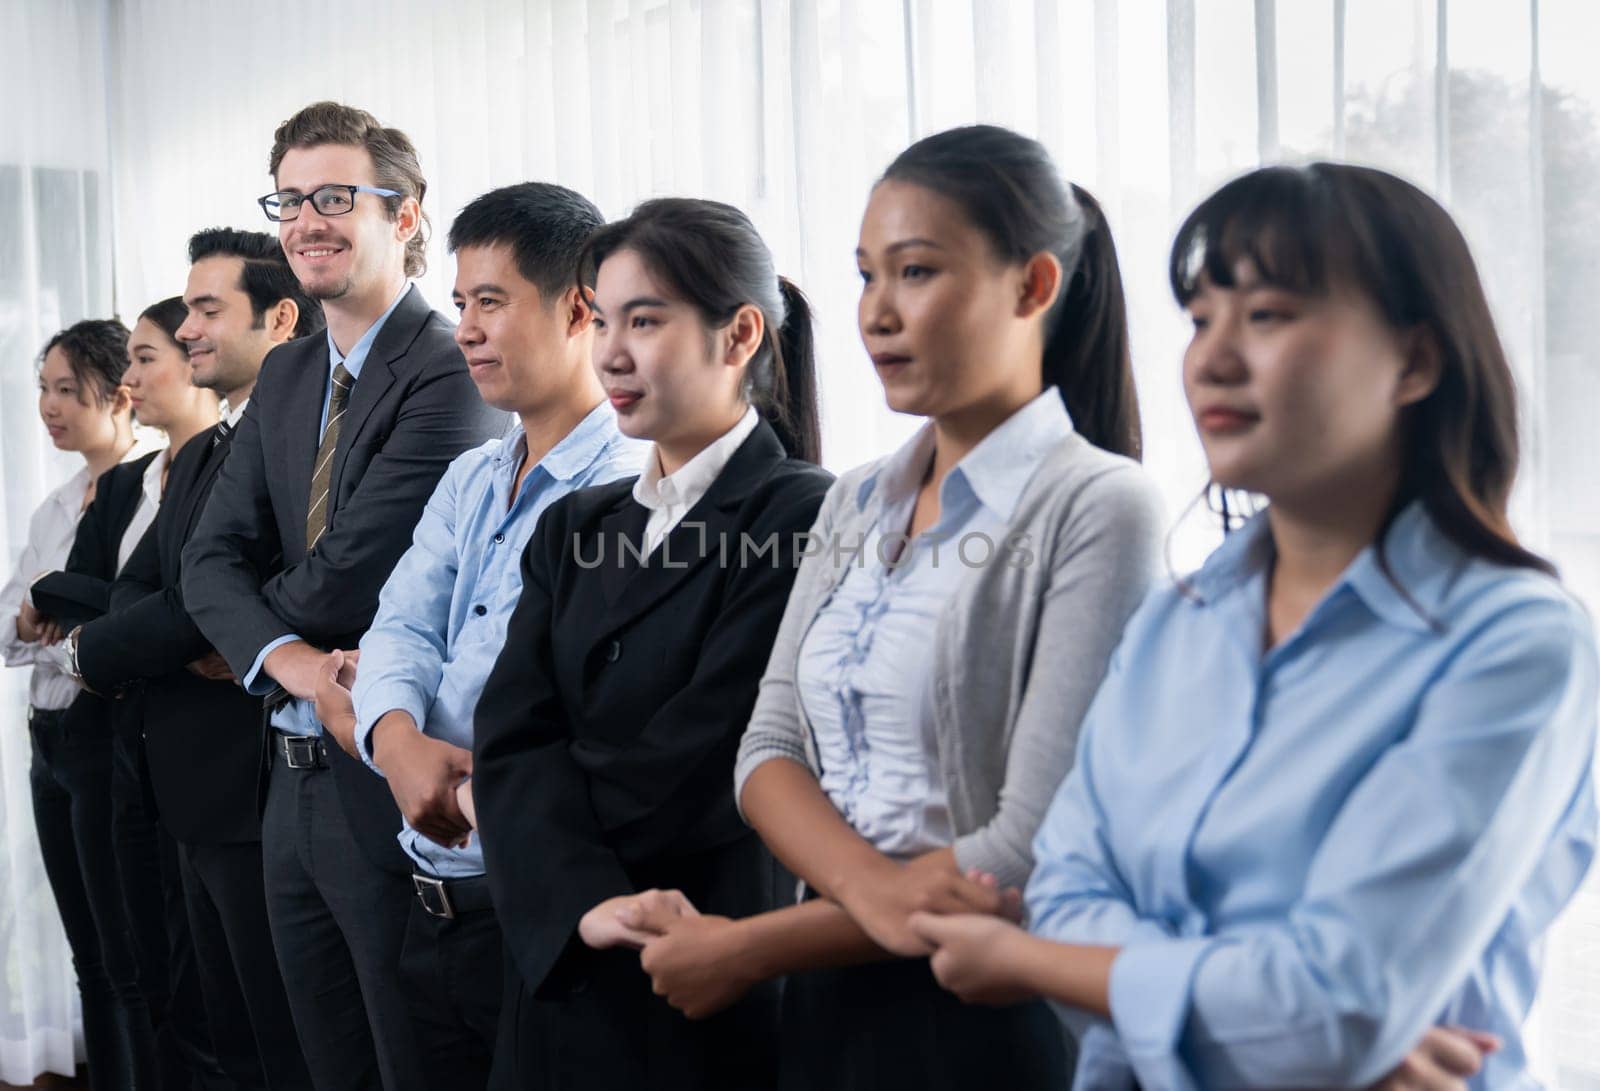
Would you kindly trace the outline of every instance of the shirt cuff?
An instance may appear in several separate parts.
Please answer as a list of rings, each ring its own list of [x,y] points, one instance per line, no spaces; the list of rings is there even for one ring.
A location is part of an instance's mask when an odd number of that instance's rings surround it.
[[[357,722],[355,737],[358,752],[363,762],[381,776],[383,771],[375,765],[372,749],[372,733],[378,721],[390,712],[400,711],[410,716],[418,731],[424,733],[425,713],[411,688],[402,684],[380,684],[362,693],[357,703]],[[366,714],[367,709],[378,710],[370,715]]]
[[[269,677],[263,678],[261,673],[266,657],[274,650],[284,645],[302,639],[292,634],[287,634],[276,639],[262,648],[242,682],[245,692],[255,696],[264,696],[275,688],[276,682]]]
[[[1142,1086],[1197,1091],[1199,1086],[1179,1054],[1191,1004],[1192,985],[1200,963],[1217,940],[1208,937],[1154,940],[1142,929],[1138,939],[1121,949],[1112,966],[1109,994],[1113,1022]]]

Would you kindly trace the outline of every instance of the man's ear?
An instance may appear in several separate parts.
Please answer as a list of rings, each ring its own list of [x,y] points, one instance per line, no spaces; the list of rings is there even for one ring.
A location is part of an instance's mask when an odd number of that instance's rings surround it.
[[[1437,337],[1431,327],[1420,325],[1407,332],[1406,363],[1396,388],[1396,406],[1407,406],[1423,401],[1436,390],[1442,378],[1443,365],[1442,354]]]
[[[591,303],[593,295],[592,288],[574,285],[565,292],[557,304],[567,318],[567,337],[577,337],[592,326],[594,315]]]
[[[299,309],[294,300],[287,298],[279,300],[266,314],[266,323],[269,340],[276,344],[289,340],[294,337],[299,318]]]

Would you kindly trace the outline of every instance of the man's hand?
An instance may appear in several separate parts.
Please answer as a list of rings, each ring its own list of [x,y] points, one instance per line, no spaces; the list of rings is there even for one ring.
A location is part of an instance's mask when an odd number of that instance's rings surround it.
[[[619,947],[642,948],[664,930],[667,923],[681,916],[699,916],[698,911],[681,891],[652,889],[638,894],[618,896],[607,900],[589,910],[579,921],[579,935],[587,946],[597,949]]]
[[[64,635],[59,623],[41,614],[25,596],[20,605],[17,620],[17,630],[19,638],[25,642],[48,646],[59,642]]]
[[[328,656],[303,640],[295,640],[271,650],[262,664],[262,671],[272,678],[292,696],[304,700],[314,700],[323,669]]]
[[[348,653],[337,649],[322,658],[322,663],[314,693],[316,715],[326,731],[347,754],[361,761],[355,742],[356,718],[351,691],[355,677],[354,659],[359,653]]]
[[[226,681],[238,681],[227,663],[220,653],[213,649],[200,658],[187,664],[186,669],[198,676],[209,680]]]
[[[720,916],[685,915],[671,916],[646,912],[636,919],[641,931],[659,931],[661,935],[646,942],[641,952],[641,966],[652,979],[654,992],[691,1019],[705,1019],[734,1004],[760,980],[743,948],[739,922]]]
[[[475,808],[475,800],[472,787],[472,782],[469,778],[462,781],[456,790],[457,802],[464,816],[473,829],[477,829],[477,824]]]
[[[463,812],[456,792],[472,771],[472,751],[423,735],[409,714],[395,709],[382,716],[374,726],[371,738],[374,763],[383,773],[406,821],[418,832],[443,847],[466,847],[473,824]]]

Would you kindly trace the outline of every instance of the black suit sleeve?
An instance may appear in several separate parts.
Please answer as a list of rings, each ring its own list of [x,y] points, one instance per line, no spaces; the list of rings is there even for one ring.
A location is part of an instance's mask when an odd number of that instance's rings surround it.
[[[292,632],[262,596],[260,574],[282,549],[268,488],[258,412],[263,404],[273,404],[278,366],[289,362],[282,346],[272,350],[263,364],[256,390],[246,407],[201,518],[182,554],[181,596],[199,629],[221,653],[242,680],[265,645]]]
[[[796,537],[811,526],[831,480],[825,474],[812,472],[781,477],[748,503],[764,507],[746,531],[758,546],[776,539],[777,551],[730,562],[721,603],[697,656],[693,675],[655,712],[626,747],[594,763],[596,774],[589,779],[589,796],[604,825],[607,842],[619,847],[628,863],[647,861],[664,853],[706,810],[708,793],[731,793],[730,773],[743,732],[747,725],[799,565]]]
[[[121,536],[137,507],[138,498],[129,491],[141,488],[143,467],[150,461],[148,457],[108,469],[97,481],[95,496],[79,522],[65,568],[41,577],[32,586],[29,593],[39,611],[69,629],[104,614],[109,609],[111,582],[117,571]]]
[[[187,613],[179,585],[162,587],[157,524],[152,524],[111,588],[111,612],[85,625],[80,634],[78,660],[85,682],[100,693],[136,679],[156,677],[179,669],[210,651],[212,647]]]
[[[314,643],[326,643],[369,627],[375,615],[382,585],[410,543],[412,531],[448,464],[461,452],[483,441],[492,432],[491,419],[453,343],[447,352],[429,362],[427,374],[408,391],[392,431],[367,466],[355,492],[338,506],[331,526],[308,557],[269,579],[260,591],[263,600],[296,634]]]
[[[582,914],[610,897],[633,892],[631,881],[616,856],[607,846],[589,798],[588,780],[569,754],[570,730],[552,671],[551,575],[567,537],[561,517],[565,497],[542,514],[522,563],[523,590],[507,628],[504,647],[483,689],[474,719],[473,789],[488,878],[508,948],[529,987],[537,992],[569,946],[581,956],[581,942],[573,939]]]

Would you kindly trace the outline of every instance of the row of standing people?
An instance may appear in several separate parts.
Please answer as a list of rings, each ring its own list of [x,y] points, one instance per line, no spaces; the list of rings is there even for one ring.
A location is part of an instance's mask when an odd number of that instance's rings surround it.
[[[1528,1078],[1518,1031],[1537,980],[1532,944],[1576,888],[1591,855],[1595,661],[1588,621],[1505,520],[1517,451],[1513,388],[1469,254],[1448,215],[1415,188],[1377,172],[1331,165],[1261,171],[1227,186],[1188,218],[1173,248],[1172,289],[1196,324],[1182,373],[1214,484],[1268,500],[1194,576],[1161,587],[1163,519],[1144,471],[1117,256],[1102,214],[1032,140],[984,126],[938,134],[901,153],[869,195],[859,242],[861,335],[890,408],[928,421],[898,452],[835,480],[821,470],[809,312],[744,215],[712,201],[653,200],[613,225],[570,190],[530,182],[479,197],[453,223],[455,330],[406,281],[421,271],[424,182],[410,141],[360,111],[323,102],[281,126],[271,156],[278,240],[232,231],[196,235],[180,342],[196,382],[227,393],[228,418],[175,453],[142,538],[121,499],[156,461],[80,476],[40,510],[58,540],[93,493],[64,565],[42,538],[1,601],[18,614],[7,662],[35,658],[35,792],[42,837],[78,967],[97,1087],[218,1078],[253,1086],[1093,1087],[1514,1085]],[[43,354],[44,413],[110,422],[110,436],[57,430],[99,470],[131,452],[119,375],[67,339]],[[148,842],[168,845],[166,883],[77,796],[88,769],[160,815]],[[164,991],[114,948],[163,892],[172,936]],[[205,1018],[177,1002],[196,978]]]

